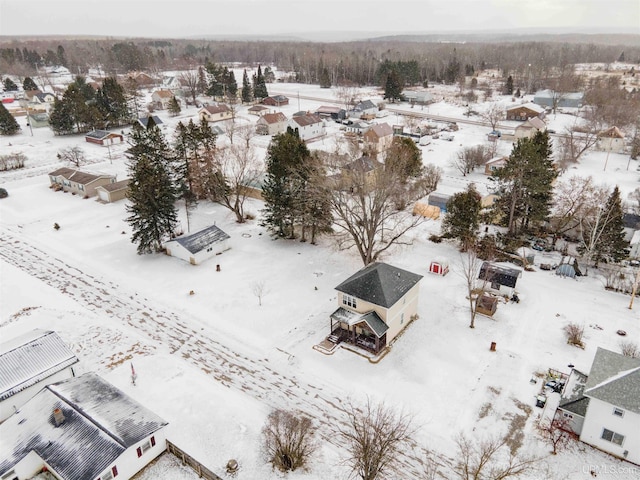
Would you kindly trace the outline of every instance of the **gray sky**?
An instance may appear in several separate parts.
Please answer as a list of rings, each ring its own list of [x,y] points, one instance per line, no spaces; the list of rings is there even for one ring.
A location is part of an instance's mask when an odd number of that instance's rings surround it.
[[[344,32],[427,33],[458,30],[474,31],[531,28],[555,31],[562,27],[581,32],[613,32],[640,33],[640,0],[348,0],[176,0],[172,1],[144,0],[53,0],[43,1],[21,0],[0,0],[0,35],[88,35],[178,37],[212,35],[293,34],[336,31]]]

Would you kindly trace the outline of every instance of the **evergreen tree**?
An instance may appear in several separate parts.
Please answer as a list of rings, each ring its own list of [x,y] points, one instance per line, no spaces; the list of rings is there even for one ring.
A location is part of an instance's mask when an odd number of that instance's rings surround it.
[[[225,72],[224,76],[225,82],[225,95],[230,101],[234,102],[237,98],[237,83],[234,72],[232,70],[228,70],[225,66]]]
[[[24,78],[23,83],[23,90],[28,91],[38,90],[38,88],[36,84],[33,80],[32,78],[28,76]]]
[[[119,126],[128,123],[131,118],[127,100],[124,89],[117,81],[115,77],[108,77],[103,82],[103,86],[97,90],[95,98],[96,107],[100,113],[105,126]]]
[[[206,74],[205,69],[201,66],[200,65],[198,69],[197,92],[199,94],[204,94],[207,90],[208,87]]]
[[[243,75],[242,98],[242,103],[250,103],[253,99],[253,93],[246,69],[243,71]]]
[[[385,159],[385,168],[387,171],[392,170],[404,184],[410,177],[418,177],[421,173],[423,169],[422,152],[416,144],[411,138],[403,137],[394,137],[390,147],[386,152]]]
[[[402,91],[403,87],[401,83],[400,78],[398,74],[394,69],[388,73],[386,80],[385,85],[384,99],[388,99],[393,103],[402,99]]]
[[[271,68],[272,67],[267,66],[263,72],[264,78],[265,83],[271,83],[275,82],[275,75]]]
[[[172,116],[176,116],[181,113],[181,108],[180,104],[178,100],[175,96],[173,96],[170,101],[168,107],[168,113]]]
[[[269,96],[267,89],[266,84],[264,77],[262,73],[261,67],[259,64],[257,71],[254,84],[254,98],[257,100],[261,100]]]
[[[57,61],[58,65],[65,66],[67,66],[67,61],[65,53],[65,51],[62,45],[58,45],[57,50]]]
[[[14,117],[10,113],[0,101],[0,135],[13,135],[19,132],[21,129]]]
[[[5,92],[6,91],[18,91],[18,87],[15,82],[8,77],[6,77],[3,82]]]
[[[75,124],[69,102],[64,101],[56,98],[49,115],[49,124],[51,128],[56,135],[65,135],[73,133],[75,129]]]
[[[330,88],[331,86],[331,82],[330,77],[328,71],[326,67],[324,67],[321,72],[320,77],[320,81],[319,81],[321,89],[322,88]]]
[[[306,145],[300,138],[298,132],[293,130],[289,127],[285,133],[274,136],[267,150],[266,165],[266,176],[262,191],[265,203],[263,225],[276,235],[283,237],[294,238],[295,233],[294,229],[300,213],[301,197],[304,189],[300,186],[308,179],[308,174],[304,168],[310,157],[310,153]]]
[[[506,80],[505,89],[505,94],[508,95],[513,95],[514,89],[514,85],[513,78],[510,74]]]
[[[206,65],[207,79],[208,77],[207,86],[208,84],[206,94],[215,98],[220,98],[224,96],[224,86],[223,79],[224,69],[218,65],[213,63],[209,63]]]
[[[466,251],[475,241],[477,237],[480,221],[481,197],[473,184],[470,184],[465,191],[456,193],[447,203],[447,212],[442,222],[442,228],[443,236],[447,238],[455,238],[459,240],[463,251]]]
[[[134,124],[131,135],[131,146],[127,152],[130,179],[128,198],[131,203],[126,208],[130,216],[125,220],[131,225],[133,232],[132,243],[137,244],[137,250],[138,254],[157,252],[161,251],[163,241],[173,235],[177,221],[177,213],[175,208],[176,196],[176,189],[172,180],[170,164],[173,160],[173,153],[170,149],[162,133],[151,117],[145,130],[138,124]]]
[[[625,250],[628,246],[628,242],[625,239],[623,212],[619,188],[616,186],[607,201],[604,207],[604,211],[608,220],[603,226],[603,230],[595,250],[595,259],[597,264],[599,260],[618,262],[624,259],[627,255]]]

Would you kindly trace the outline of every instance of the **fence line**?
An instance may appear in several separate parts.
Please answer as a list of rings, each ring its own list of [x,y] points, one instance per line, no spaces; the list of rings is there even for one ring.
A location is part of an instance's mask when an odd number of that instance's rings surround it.
[[[181,460],[183,465],[187,465],[193,469],[201,478],[205,478],[207,480],[223,480],[223,479],[204,466],[194,458],[179,448],[174,444],[168,440],[166,440],[167,447],[167,451]]]

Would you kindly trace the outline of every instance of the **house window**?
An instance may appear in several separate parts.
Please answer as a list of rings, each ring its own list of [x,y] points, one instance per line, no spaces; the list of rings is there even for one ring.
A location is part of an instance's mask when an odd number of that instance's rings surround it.
[[[346,294],[343,294],[342,302],[343,304],[352,308],[357,308],[356,305],[356,298]]]
[[[622,445],[624,441],[624,435],[619,434],[605,428],[602,433],[601,438],[610,442],[614,443],[614,444],[622,446]]]
[[[80,184],[78,184],[78,186],[79,190],[84,191],[84,186]]]
[[[565,412],[563,413],[563,417],[564,417],[568,419],[573,419],[573,415]]]
[[[111,480],[118,475],[118,473],[117,466],[113,466],[110,471],[109,471],[98,480]]]
[[[147,451],[156,444],[155,438],[156,437],[152,436],[149,441],[146,442],[136,449],[137,455],[139,457],[140,457]]]
[[[613,413],[615,416],[622,417],[624,416],[624,412],[623,410],[618,408],[614,408]]]
[[[404,322],[404,313],[402,313],[401,316],[401,326]]]

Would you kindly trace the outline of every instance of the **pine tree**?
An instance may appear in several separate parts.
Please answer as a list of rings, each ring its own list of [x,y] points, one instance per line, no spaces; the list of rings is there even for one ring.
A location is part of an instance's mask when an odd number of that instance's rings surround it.
[[[19,132],[21,129],[14,117],[10,113],[0,101],[0,135],[13,135]]]
[[[324,67],[321,72],[320,77],[320,87],[323,88],[330,88],[331,86],[331,82],[330,77],[328,71],[326,67]]]
[[[253,99],[253,93],[246,69],[243,71],[243,75],[242,98],[242,103],[250,103]]]
[[[176,116],[181,113],[181,108],[180,104],[178,100],[175,96],[173,96],[170,101],[168,107],[168,113],[172,116]]]
[[[132,243],[137,244],[137,250],[138,254],[157,252],[161,251],[163,241],[173,235],[177,221],[177,213],[175,208],[176,196],[176,189],[172,180],[170,165],[173,159],[173,153],[170,149],[162,133],[150,116],[146,130],[138,124],[134,124],[131,135],[131,146],[128,151],[130,180],[128,198],[131,203],[126,208],[130,216],[125,220],[131,225],[133,232]]]
[[[234,102],[237,98],[237,83],[234,72],[225,68],[225,94],[228,100]]]
[[[402,89],[403,89],[400,78],[398,74],[395,70],[391,70],[387,75],[385,85],[384,99],[388,99],[393,103],[397,100],[402,100]]]
[[[514,85],[513,78],[510,74],[506,80],[505,89],[505,94],[508,95],[513,95],[514,89]]]
[[[206,74],[205,69],[201,66],[199,66],[198,71],[197,92],[199,94],[204,94],[206,91],[208,86],[207,83]]]
[[[130,114],[127,100],[124,89],[117,81],[115,77],[109,77],[104,80],[101,88],[99,88],[95,95],[96,107],[100,113],[106,126],[119,126],[125,124],[130,120],[131,114]]]
[[[265,203],[264,216],[262,224],[277,236],[294,238],[295,233],[294,229],[300,213],[302,192],[301,183],[308,179],[308,173],[303,169],[310,157],[310,153],[306,145],[300,138],[298,132],[288,128],[286,132],[274,136],[267,150],[266,165],[266,176],[262,191]]]
[[[263,72],[264,78],[265,83],[271,83],[275,82],[275,75],[271,68],[272,67],[267,66]]]
[[[261,66],[259,64],[257,71],[254,84],[254,98],[257,100],[261,100],[268,97],[268,93],[265,80],[261,70]]]
[[[49,116],[49,124],[51,128],[56,135],[65,135],[73,133],[75,129],[75,124],[70,107],[69,103],[56,98]]]
[[[447,211],[442,223],[442,229],[443,235],[447,238],[455,238],[460,241],[462,250],[465,251],[474,243],[477,236],[480,222],[481,196],[471,183],[465,191],[456,193],[447,203]]]
[[[36,84],[31,77],[25,77],[23,81],[23,90],[28,91],[38,90],[38,88]]]
[[[604,207],[604,211],[608,220],[603,226],[603,231],[595,251],[596,266],[599,260],[618,262],[626,257],[625,247],[628,248],[628,243],[625,239],[623,212],[619,188],[616,186],[607,201]]]
[[[18,87],[15,82],[8,77],[6,77],[3,82],[5,92],[6,91],[18,91]]]

